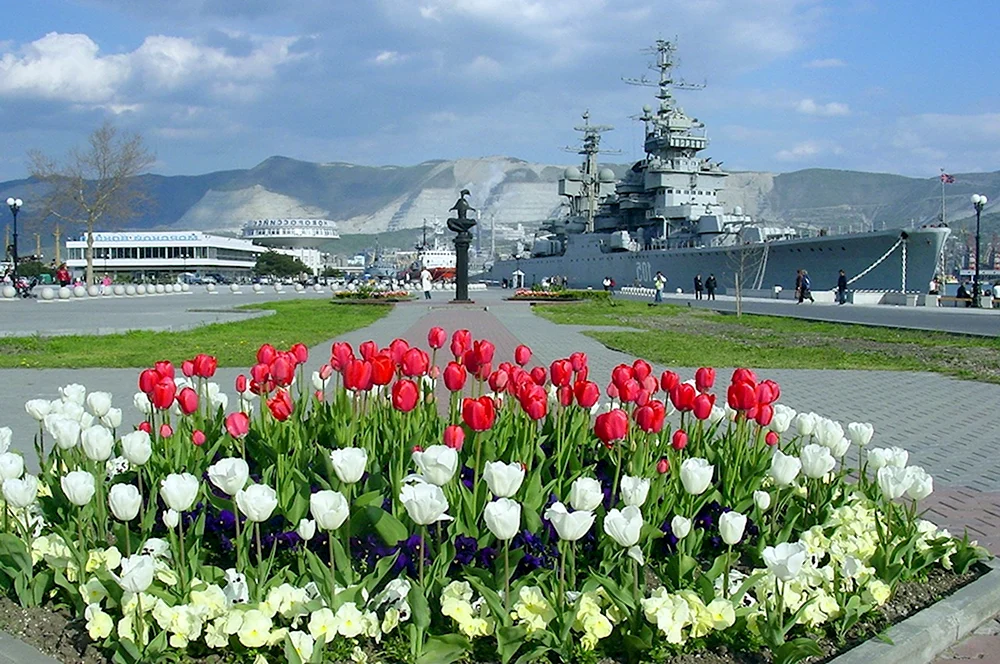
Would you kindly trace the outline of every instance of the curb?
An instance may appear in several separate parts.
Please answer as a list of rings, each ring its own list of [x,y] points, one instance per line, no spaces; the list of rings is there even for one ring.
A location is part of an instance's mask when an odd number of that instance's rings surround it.
[[[829,660],[828,664],[926,664],[932,662],[938,655],[957,643],[981,624],[1000,612],[1000,562],[996,559],[984,563],[992,570],[941,601],[888,629],[885,634],[894,645],[873,639],[863,643],[837,658]]]
[[[0,664],[59,664],[58,661],[42,653],[33,647],[6,633],[0,631]]]

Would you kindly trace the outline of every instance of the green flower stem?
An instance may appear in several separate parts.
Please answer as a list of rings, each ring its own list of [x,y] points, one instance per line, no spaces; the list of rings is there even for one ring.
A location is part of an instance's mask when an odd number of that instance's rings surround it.
[[[560,540],[557,546],[560,553],[560,566],[559,573],[558,594],[557,601],[560,606],[565,607],[565,565],[566,555],[564,542]]]
[[[421,537],[419,555],[419,561],[418,565],[419,571],[419,580],[421,588],[426,592],[426,587],[424,583],[425,551],[427,535],[427,527],[424,525],[421,526]]]
[[[620,492],[619,489],[619,480],[621,475],[623,448],[625,441],[621,440],[615,444],[617,461],[616,459],[614,482],[611,488],[611,494],[612,504],[617,504],[617,497]]]
[[[241,567],[241,555],[240,557],[241,549],[240,545],[241,537],[241,532],[239,516],[240,513],[234,497],[233,499],[234,522],[236,538],[234,539],[236,551],[236,566],[237,570],[242,572]]]
[[[127,557],[131,556],[130,532],[129,526],[126,521],[123,525],[125,532],[126,556]]]
[[[335,568],[334,539],[334,535],[333,531],[328,531],[328,541],[329,563],[331,572],[330,575],[330,594],[331,602],[334,595],[335,587],[335,573],[334,575]]]
[[[505,610],[508,615],[510,612],[510,577],[509,554],[510,540],[505,540],[504,545],[504,555],[505,577]]]
[[[474,473],[473,496],[474,513],[478,514],[480,512],[478,496],[479,496],[479,490],[481,447],[482,449],[481,438],[482,434],[478,432],[475,435],[475,458]]]
[[[349,563],[351,559],[350,537],[351,539],[351,527],[350,504],[353,485],[348,483],[345,488],[346,499],[348,506],[348,515],[344,523],[344,540],[345,552]],[[353,582],[353,570],[350,566],[345,572],[349,584]]]
[[[729,581],[730,573],[732,549],[732,545],[730,544],[727,549],[727,554],[726,565],[724,571],[724,578],[723,597],[728,599],[730,586]]]
[[[182,592],[186,592],[187,585],[186,581],[187,575],[187,570],[185,556],[185,542],[183,524],[183,513],[180,513],[178,523],[180,559],[180,579]]]

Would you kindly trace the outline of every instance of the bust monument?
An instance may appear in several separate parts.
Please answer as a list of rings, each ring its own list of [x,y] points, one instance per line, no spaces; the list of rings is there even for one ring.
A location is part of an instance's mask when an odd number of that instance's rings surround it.
[[[468,189],[463,189],[460,193],[460,197],[449,211],[456,211],[457,216],[453,218],[449,218],[447,222],[448,228],[457,233],[467,233],[472,227],[476,225],[476,220],[468,218],[468,210],[476,211],[468,202],[465,197],[471,194]]]
[[[447,220],[447,227],[456,233],[454,241],[456,252],[456,293],[453,303],[471,303],[468,294],[468,273],[469,261],[468,254],[472,236],[469,230],[477,224],[476,220],[468,218],[468,212],[474,209],[465,198],[471,193],[466,188],[460,192],[460,197],[449,211],[456,211],[456,216]]]

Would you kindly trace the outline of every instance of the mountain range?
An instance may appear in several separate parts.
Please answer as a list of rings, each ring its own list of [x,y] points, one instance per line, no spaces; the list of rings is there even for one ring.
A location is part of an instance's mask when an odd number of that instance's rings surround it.
[[[394,235],[445,219],[460,190],[467,189],[485,227],[514,228],[520,224],[528,232],[559,211],[561,201],[555,189],[565,165],[531,163],[511,157],[427,161],[413,166],[363,166],[340,162],[316,163],[274,156],[251,168],[188,176],[142,175],[139,179],[153,203],[127,224],[128,229],[197,230],[235,234],[248,220],[264,218],[324,218],[337,221],[341,235]],[[833,232],[937,223],[942,209],[942,185],[939,177],[924,179],[888,174],[822,169],[809,169],[786,173],[734,172],[720,198],[730,208],[738,206],[755,217],[776,224],[828,229]],[[954,183],[943,185],[946,220],[964,225],[974,213],[969,199],[972,193],[985,193],[990,199],[988,213],[1000,197],[1000,171],[984,173],[953,174]],[[32,217],[32,201],[42,199],[44,185],[28,179],[0,182],[0,200],[12,195],[25,200],[21,218],[29,230],[50,232],[51,220],[42,225]],[[606,164],[620,176],[630,165]],[[1000,215],[987,215],[991,226]]]

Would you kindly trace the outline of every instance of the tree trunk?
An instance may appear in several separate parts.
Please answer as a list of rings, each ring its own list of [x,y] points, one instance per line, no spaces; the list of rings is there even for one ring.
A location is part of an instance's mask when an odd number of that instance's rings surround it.
[[[88,287],[94,284],[93,275],[93,245],[94,241],[93,232],[93,224],[88,222],[87,233],[86,264],[86,272],[85,279],[87,287]]]

